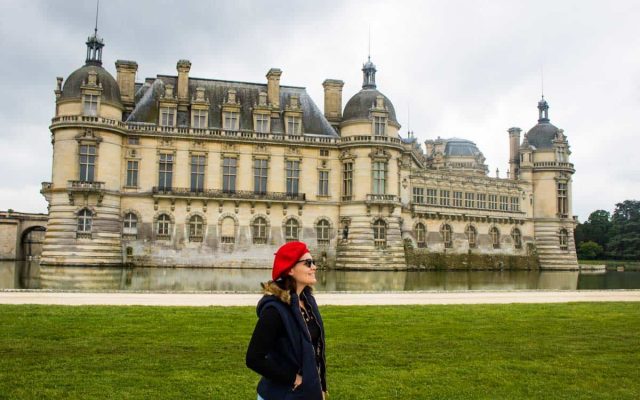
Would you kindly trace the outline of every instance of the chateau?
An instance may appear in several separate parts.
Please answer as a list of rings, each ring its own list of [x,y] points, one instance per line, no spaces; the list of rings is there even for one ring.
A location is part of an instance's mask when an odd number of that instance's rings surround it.
[[[577,269],[571,205],[571,180],[574,169],[569,160],[569,145],[563,131],[550,123],[546,99],[538,102],[538,122],[526,134],[512,127],[503,136],[511,154],[507,178],[490,177],[483,155],[473,142],[457,138],[428,140],[422,145],[413,136],[399,137],[400,124],[392,103],[375,85],[376,66],[369,60],[363,65],[363,89],[351,96],[343,108],[342,80],[324,80],[324,111],[317,106],[304,88],[280,85],[282,70],[270,68],[264,82],[252,83],[190,77],[190,61],[177,61],[177,75],[160,75],[136,83],[137,62],[117,60],[115,79],[102,65],[103,41],[95,34],[87,40],[86,64],[65,78],[57,78],[56,111],[50,127],[53,150],[52,181],[43,183],[42,192],[49,204],[49,217],[41,259],[43,267],[134,265],[143,266],[270,267],[275,250],[285,241],[298,240],[307,242],[315,257],[328,267],[352,269],[401,269],[429,265],[430,257],[478,256],[479,264],[468,267],[509,267],[517,259],[535,260],[534,268]]]

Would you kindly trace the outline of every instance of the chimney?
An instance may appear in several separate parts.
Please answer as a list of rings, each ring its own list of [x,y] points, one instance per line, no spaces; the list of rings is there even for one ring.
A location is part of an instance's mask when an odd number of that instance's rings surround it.
[[[326,79],[322,84],[324,88],[324,115],[332,124],[339,123],[342,118],[342,90],[344,83],[342,80]]]
[[[508,130],[509,136],[509,147],[510,151],[509,164],[509,169],[511,173],[511,179],[517,179],[519,172],[519,154],[520,140],[521,128],[513,127]]]
[[[282,72],[279,68],[271,68],[266,75],[268,81],[267,86],[267,91],[268,101],[274,108],[279,109],[280,91],[280,79]]]
[[[189,74],[191,66],[191,62],[188,60],[179,60],[176,67],[178,72],[177,92],[178,102],[178,109],[181,111],[187,111],[189,103]]]
[[[115,64],[117,72],[117,81],[119,88],[121,97],[121,101],[125,107],[125,111],[132,111],[135,104],[135,76],[139,65],[135,61],[121,60],[117,60]]]

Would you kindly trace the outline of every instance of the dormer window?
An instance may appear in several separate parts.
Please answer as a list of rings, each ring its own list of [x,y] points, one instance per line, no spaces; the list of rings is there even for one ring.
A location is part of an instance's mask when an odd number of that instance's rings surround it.
[[[375,117],[374,118],[374,135],[377,136],[382,136],[386,135],[386,117],[377,116]]]
[[[270,115],[268,114],[255,114],[254,117],[254,121],[255,131],[257,132],[264,133],[268,133],[270,130]]]
[[[287,133],[291,135],[294,134],[294,135],[301,134],[301,129],[302,125],[301,122],[301,118],[298,116],[288,116],[287,119]]]
[[[234,111],[227,111],[223,113],[223,129],[228,130],[238,130],[239,128],[239,113]]]
[[[201,129],[205,129],[207,126],[207,120],[208,112],[205,110],[197,110],[197,109],[192,111],[192,127],[194,128]]]
[[[160,125],[163,126],[171,126],[171,127],[175,126],[175,122],[176,112],[175,108],[169,107],[161,107],[160,112]]]
[[[85,94],[83,97],[83,114],[86,116],[98,116],[98,106],[99,96],[94,94]]]

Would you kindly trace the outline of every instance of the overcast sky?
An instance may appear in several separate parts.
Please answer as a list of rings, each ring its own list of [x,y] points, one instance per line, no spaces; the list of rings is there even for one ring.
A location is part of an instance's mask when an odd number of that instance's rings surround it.
[[[566,130],[576,170],[573,187],[574,213],[584,220],[595,209],[613,210],[615,203],[640,197],[640,168],[634,161],[640,145],[640,1],[446,1],[190,1],[143,1],[101,0],[98,33],[104,39],[103,66],[115,76],[115,59],[136,60],[139,66],[137,81],[160,74],[175,74],[176,60],[189,59],[193,65],[189,76],[266,83],[265,73],[272,67],[281,68],[283,85],[305,86],[318,105],[323,106],[322,80],[329,78],[344,80],[343,104],[361,88],[361,67],[367,56],[369,29],[371,33],[371,60],[377,65],[377,86],[393,103],[405,137],[409,124],[420,142],[438,137],[462,137],[474,141],[487,158],[492,177],[498,167],[503,177],[508,167],[508,127],[517,126],[526,131],[538,122],[536,105],[541,93],[541,68],[544,72],[544,93],[549,102],[551,123]],[[39,193],[41,181],[50,181],[52,156],[49,125],[54,112],[55,77],[66,77],[84,63],[86,37],[94,31],[95,1],[73,0],[48,1],[4,0],[0,1],[0,84],[3,90],[0,99],[0,210],[46,212],[46,203]]]

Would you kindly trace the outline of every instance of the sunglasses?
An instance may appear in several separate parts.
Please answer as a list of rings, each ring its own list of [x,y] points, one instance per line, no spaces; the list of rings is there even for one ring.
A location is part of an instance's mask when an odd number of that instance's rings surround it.
[[[303,260],[299,260],[298,263],[303,263],[305,264],[307,268],[311,268],[311,266],[316,264],[315,260],[313,259],[305,259]]]

